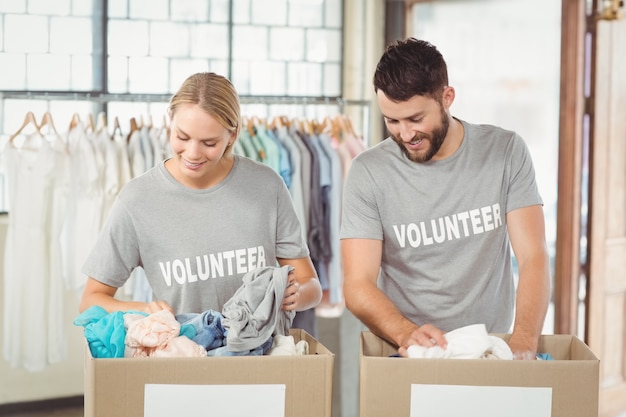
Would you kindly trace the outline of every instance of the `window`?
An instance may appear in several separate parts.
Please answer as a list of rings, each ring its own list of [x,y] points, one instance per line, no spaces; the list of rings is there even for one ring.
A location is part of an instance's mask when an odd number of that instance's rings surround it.
[[[430,41],[441,51],[447,61],[451,85],[455,87],[456,97],[452,109],[453,115],[470,122],[494,124],[518,132],[525,140],[533,157],[538,187],[543,200],[546,223],[546,236],[553,270],[556,238],[556,221],[560,68],[560,45],[561,27],[560,2],[555,0],[472,0],[474,1],[421,3],[412,6],[413,36]],[[544,332],[552,332],[553,305],[551,303]],[[471,34],[472,41],[467,43],[468,34]]]
[[[0,82],[0,147],[22,124],[26,113],[31,110],[39,119],[46,111],[51,113],[58,131],[66,131],[73,114],[85,115],[106,112],[111,126],[114,116],[119,117],[123,130],[130,117],[164,116],[169,98],[187,76],[197,71],[214,71],[229,77],[242,97],[243,109],[266,113],[285,110],[284,98],[302,99],[303,105],[296,110],[301,116],[311,114],[305,99],[313,97],[340,98],[342,89],[342,0],[151,0],[0,0],[0,67],[4,69]],[[0,210],[6,210],[3,185],[0,179]]]

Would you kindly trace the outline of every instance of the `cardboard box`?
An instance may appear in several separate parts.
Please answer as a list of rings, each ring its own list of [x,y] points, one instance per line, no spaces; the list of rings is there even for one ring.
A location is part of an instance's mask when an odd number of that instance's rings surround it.
[[[393,346],[370,332],[362,332],[360,347],[360,417],[410,417],[413,387],[424,388],[413,384],[431,384],[449,386],[514,387],[551,387],[551,417],[596,417],[598,413],[599,379],[599,360],[583,342],[571,335],[541,335],[538,352],[550,353],[555,360],[533,361],[517,361],[490,359],[416,359],[389,357],[397,352]],[[512,415],[500,408],[501,415]],[[511,335],[496,335],[507,340]],[[468,417],[473,414],[464,413],[463,417]],[[451,402],[456,399],[448,396]]]
[[[331,417],[332,381],[334,354],[305,331],[301,329],[291,329],[295,341],[306,340],[309,345],[309,354],[296,356],[254,356],[232,357],[180,358],[93,358],[87,344],[85,346],[84,412],[86,417],[144,417],[144,397],[147,384],[223,385],[240,384],[285,384],[285,417]]]

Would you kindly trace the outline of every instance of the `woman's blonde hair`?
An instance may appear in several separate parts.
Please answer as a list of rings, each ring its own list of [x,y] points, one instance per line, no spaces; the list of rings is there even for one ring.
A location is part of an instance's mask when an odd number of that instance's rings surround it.
[[[195,104],[213,117],[226,129],[233,134],[233,141],[237,139],[241,125],[241,114],[239,97],[232,83],[226,78],[220,75],[210,72],[202,72],[191,75],[187,78],[176,93],[171,98],[169,104],[169,117],[173,118],[177,110],[181,105],[188,104]],[[231,151],[232,146],[228,147],[227,152]]]

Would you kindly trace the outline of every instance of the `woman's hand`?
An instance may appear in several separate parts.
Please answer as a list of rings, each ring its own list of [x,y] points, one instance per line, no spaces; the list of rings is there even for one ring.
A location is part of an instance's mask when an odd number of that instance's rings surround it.
[[[144,307],[143,312],[150,314],[160,312],[158,311],[164,310],[168,310],[173,314],[174,314],[174,310],[173,309],[166,301],[158,300],[159,301],[154,301],[145,304],[145,309]]]
[[[288,275],[288,280],[284,295],[282,306],[282,310],[287,311],[292,311],[296,310],[300,296],[299,291],[300,284],[296,280],[295,271],[291,271]]]

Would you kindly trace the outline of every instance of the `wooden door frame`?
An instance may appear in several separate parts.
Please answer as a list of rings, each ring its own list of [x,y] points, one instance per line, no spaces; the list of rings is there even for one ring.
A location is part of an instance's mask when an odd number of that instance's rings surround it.
[[[581,264],[581,235],[587,231],[582,229],[581,220],[583,164],[584,134],[583,128],[584,118],[592,106],[585,105],[590,101],[585,96],[585,76],[586,60],[591,59],[586,53],[585,38],[589,27],[585,0],[562,0],[560,100],[557,217],[557,236],[555,248],[554,281],[553,298],[555,310],[554,325],[554,334],[577,334],[579,319],[578,314],[580,283],[581,276],[588,276],[586,265]]]

